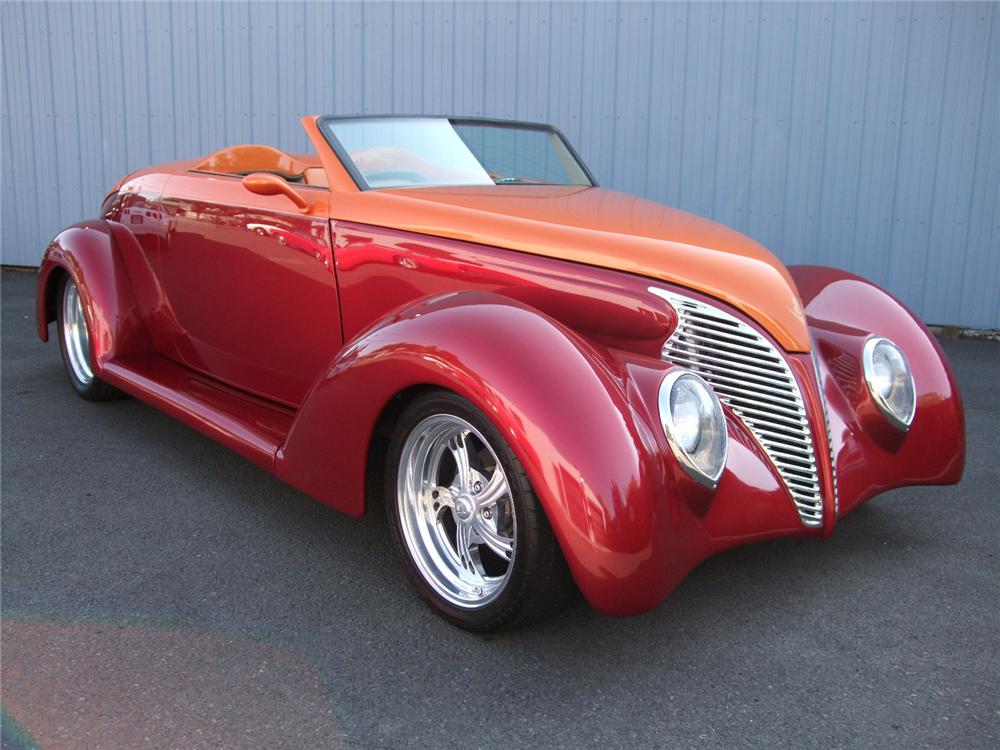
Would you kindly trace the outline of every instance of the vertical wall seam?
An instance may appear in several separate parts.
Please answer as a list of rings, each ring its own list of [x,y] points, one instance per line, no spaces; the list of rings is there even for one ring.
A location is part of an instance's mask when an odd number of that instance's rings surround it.
[[[716,104],[713,120],[715,124],[715,134],[713,151],[714,156],[710,215],[715,216],[717,207],[716,199],[720,180],[718,155],[719,151],[720,136],[722,129],[722,87],[724,64],[721,58],[718,65],[718,74],[716,84]],[[726,12],[728,5],[719,5],[719,12],[720,21],[719,26],[720,52],[724,53],[725,44]]]
[[[997,80],[990,77],[990,62],[994,55],[1000,53],[1000,50],[988,48],[984,60],[983,84],[981,88],[976,116],[976,142],[974,151],[972,175],[969,187],[969,199],[964,221],[965,229],[962,246],[967,249],[970,234],[979,168],[981,162],[980,149],[984,127],[985,108],[987,87],[991,82],[995,84]],[[990,10],[990,18],[986,39],[993,44],[998,44],[997,37],[994,33],[995,22],[998,14],[998,3],[994,2],[989,4]],[[970,253],[966,252],[963,256],[959,280],[964,281],[967,277],[967,264]],[[1000,294],[995,294],[995,300],[997,305],[994,325],[1000,329]],[[996,205],[1000,208],[1000,195]]]
[[[870,84],[870,76],[866,74],[862,105],[861,127],[859,135],[858,164],[854,195],[853,222],[851,232],[851,241],[850,246],[852,267],[856,266],[858,254],[858,233],[861,229],[859,217],[861,204],[861,180],[864,173],[865,139],[867,124],[867,119],[864,115],[868,108]],[[875,0],[868,7],[868,37],[864,64],[864,68],[867,72],[870,63],[874,36],[874,10]]]
[[[948,76],[951,57],[951,34],[953,26],[954,14],[949,6],[949,17],[945,57],[942,74],[940,101],[937,118],[937,130],[934,155],[934,164],[930,181],[931,191],[925,236],[924,252],[923,256],[925,272],[920,286],[921,290],[918,306],[926,300],[928,275],[926,272],[932,234],[932,226],[937,188],[938,169],[941,159],[941,136],[944,129],[943,119],[945,107],[945,94],[948,84]]]
[[[257,140],[255,133],[255,116],[253,75],[254,21],[252,7],[249,1],[245,6],[246,22],[246,31],[247,69],[250,73],[251,78],[247,87],[248,93],[248,112],[244,115],[249,125],[249,134],[251,143],[255,143]]]
[[[817,212],[813,241],[814,248],[822,242],[822,222],[826,176],[826,165],[829,146],[829,135],[831,115],[831,92],[833,88],[834,62],[836,43],[837,16],[838,6],[834,4],[831,14],[830,51],[827,62],[827,71],[826,92],[824,110],[824,124],[822,142],[822,148],[823,158],[820,165],[819,186],[817,204],[819,208]],[[815,260],[811,256],[809,260]]]
[[[687,117],[687,84],[688,80],[690,47],[689,43],[690,33],[690,23],[691,3],[687,2],[685,6],[684,35],[683,68],[682,85],[681,89],[680,140],[678,155],[678,162],[676,171],[679,176],[684,174],[684,161],[686,145]],[[683,182],[678,178],[677,189],[677,204],[683,204]]]
[[[913,32],[912,5],[907,26],[906,44],[903,59],[904,64],[903,87],[899,111],[898,134],[896,140],[896,149],[891,199],[889,204],[890,216],[890,224],[887,245],[881,259],[882,263],[876,282],[882,284],[887,284],[891,264],[891,260],[897,215],[897,197],[901,171],[900,167],[906,110],[907,95],[909,88],[909,61]]]
[[[653,67],[654,45],[655,38],[657,1],[650,2],[649,54],[647,65],[649,72],[647,84],[647,102],[653,102],[653,82],[655,78]],[[646,112],[646,128],[644,146],[645,154],[649,153],[652,129],[652,114],[651,109]],[[649,192],[649,180],[650,170],[647,165],[643,177],[643,191],[647,196]]]
[[[611,155],[609,180],[609,184],[615,184],[616,160],[616,145],[619,122],[617,114],[618,110],[618,82],[620,41],[623,26],[621,18],[621,1],[617,0],[615,5],[614,24],[615,33],[614,38],[614,58],[611,82],[613,86],[613,91],[611,95],[611,100],[613,111],[611,115],[611,140],[609,151]]]
[[[150,76],[149,41],[149,27],[147,17],[147,4],[141,3],[142,13],[143,34],[142,39],[145,64],[144,72],[145,82],[144,92],[147,104],[146,115],[148,139],[147,149],[148,155],[147,160],[150,164],[154,161],[153,150],[154,137],[153,132],[153,95]]]
[[[750,225],[750,218],[751,194],[753,190],[753,178],[757,124],[757,112],[759,71],[761,52],[761,35],[763,4],[762,0],[757,5],[757,10],[755,44],[750,119],[751,117],[750,141],[746,179],[745,204],[746,209],[743,213],[743,226],[739,228],[746,231]]]
[[[786,141],[784,145],[786,150],[782,183],[781,213],[779,218],[778,235],[781,239],[781,247],[775,249],[780,253],[788,252],[785,247],[787,218],[787,204],[789,189],[788,183],[789,169],[792,159],[792,153],[791,149],[794,112],[794,102],[795,82],[798,72],[798,57],[799,39],[798,28],[800,15],[798,6],[796,4],[794,12],[792,59],[788,94],[787,123]]]
[[[60,163],[59,135],[60,131],[58,124],[58,109],[55,94],[55,89],[50,80],[49,90],[51,109],[51,116],[50,120],[52,129],[53,157],[56,166]],[[49,68],[48,72],[51,80],[53,69],[52,44],[52,32],[49,15],[49,5],[39,11],[45,22],[44,31],[46,38]],[[59,185],[54,185],[53,189],[57,215],[60,221],[63,219],[61,192]]]
[[[170,63],[170,80],[171,112],[173,116],[170,119],[173,124],[171,129],[173,137],[173,151],[175,155],[178,154],[177,125],[178,120],[177,115],[178,110],[175,85],[176,75],[175,45],[176,43],[174,31],[174,14],[175,4],[172,2],[168,4],[168,33],[167,40],[169,49]]]
[[[71,32],[70,48],[73,73],[76,131],[77,153],[81,153],[83,140],[81,129],[81,110],[79,92],[80,87],[78,66],[76,62],[77,56],[77,48],[76,35]],[[77,169],[79,191],[77,197],[78,208],[81,213],[85,210],[83,169]]]

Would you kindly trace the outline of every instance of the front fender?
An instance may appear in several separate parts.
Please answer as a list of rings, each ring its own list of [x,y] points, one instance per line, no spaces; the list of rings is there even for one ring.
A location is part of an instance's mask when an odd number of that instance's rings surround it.
[[[649,608],[660,602],[694,563],[677,561],[675,576],[662,566],[670,557],[663,526],[666,472],[640,398],[630,398],[627,369],[612,355],[525,304],[494,294],[468,292],[429,299],[407,308],[371,328],[343,351],[308,395],[275,463],[278,476],[309,494],[353,515],[364,513],[366,457],[379,416],[392,397],[411,386],[426,385],[450,389],[472,402],[495,423],[523,464],[582,592],[595,607],[609,613],[626,614]]]
[[[789,270],[798,287],[803,302],[819,366],[819,373],[828,407],[842,513],[848,512],[866,499],[891,488],[917,484],[955,484],[962,478],[965,456],[964,414],[961,399],[951,368],[937,340],[906,306],[872,283],[847,271],[815,266],[789,266]],[[908,357],[916,388],[917,408],[912,426],[905,434],[891,427],[876,407],[866,386],[860,356],[865,342],[871,335],[883,336],[895,342]]]
[[[44,341],[48,341],[48,324],[56,319],[58,277],[63,271],[77,283],[89,326],[92,362],[98,376],[102,373],[104,363],[112,359],[148,350],[149,343],[128,276],[120,255],[109,223],[101,219],[76,224],[62,231],[48,246],[39,269],[36,298],[36,321],[38,336]]]

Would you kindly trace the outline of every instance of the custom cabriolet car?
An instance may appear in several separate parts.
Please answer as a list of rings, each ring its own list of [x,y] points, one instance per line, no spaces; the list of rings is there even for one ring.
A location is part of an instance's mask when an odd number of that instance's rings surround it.
[[[877,493],[904,485],[957,483],[965,464],[963,411],[954,379],[936,339],[904,305],[864,279],[832,268],[782,265],[767,249],[729,228],[638,198],[601,188],[565,138],[549,125],[440,117],[306,117],[302,121],[317,155],[291,155],[263,145],[235,146],[201,158],[142,169],[124,178],[103,201],[100,218],[66,228],[47,248],[38,278],[37,325],[42,341],[55,326],[69,380],[80,397],[98,401],[129,393],[217,440],[303,492],[356,517],[384,501],[392,537],[416,589],[449,621],[478,631],[522,622],[557,607],[574,584],[596,609],[624,616],[656,607],[705,557],[736,545],[787,535],[827,537],[840,518]]]

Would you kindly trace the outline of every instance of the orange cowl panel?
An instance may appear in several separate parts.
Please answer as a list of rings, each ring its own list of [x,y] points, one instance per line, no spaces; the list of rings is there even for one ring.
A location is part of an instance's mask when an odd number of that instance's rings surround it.
[[[503,186],[423,187],[362,191],[333,191],[330,210],[333,218],[473,242],[633,273],[697,290],[733,305],[763,325],[787,351],[804,352],[811,349],[802,306],[790,275],[777,258],[765,248],[736,231],[710,221],[633,196],[600,188],[513,185]]]

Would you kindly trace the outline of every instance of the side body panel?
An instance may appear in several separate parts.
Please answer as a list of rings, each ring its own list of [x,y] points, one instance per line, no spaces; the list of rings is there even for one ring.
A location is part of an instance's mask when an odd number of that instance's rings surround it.
[[[158,354],[153,340],[174,325],[168,306],[157,295],[156,281],[145,264],[146,256],[136,235],[126,226],[115,221],[97,220],[74,225],[60,233],[47,248],[39,272],[36,302],[36,320],[40,339],[49,340],[49,324],[55,320],[60,278],[67,275],[78,284],[91,336],[91,358],[96,376],[163,411],[268,470],[273,470],[273,457],[292,420],[292,414],[242,392],[227,388],[214,379],[175,364]]]
[[[261,397],[292,406],[298,405],[309,387],[342,343],[339,306],[326,211],[327,190],[296,186],[302,195],[313,202],[308,213],[297,210],[287,197],[256,195],[244,188],[239,178],[186,173],[169,178],[160,202],[167,228],[156,266],[157,275],[179,325],[172,338],[172,347],[163,354],[175,356],[185,365]]]

